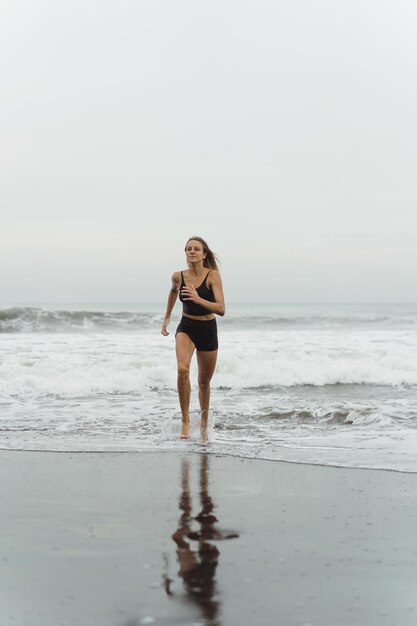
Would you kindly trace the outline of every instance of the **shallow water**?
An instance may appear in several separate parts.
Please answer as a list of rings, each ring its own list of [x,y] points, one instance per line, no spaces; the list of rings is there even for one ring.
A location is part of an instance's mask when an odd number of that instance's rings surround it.
[[[230,305],[226,318],[218,320],[220,340],[219,362],[212,384],[212,411],[209,433],[209,449],[216,453],[298,462],[417,471],[417,305],[268,305]],[[180,419],[176,389],[176,368],[174,348],[175,319],[170,325],[171,335],[166,339],[159,334],[164,306],[150,305],[53,306],[0,309],[0,423],[1,447],[11,449],[91,450],[131,450],[172,449],[180,446],[199,447],[195,363],[192,369],[192,439],[187,442],[178,442]]]

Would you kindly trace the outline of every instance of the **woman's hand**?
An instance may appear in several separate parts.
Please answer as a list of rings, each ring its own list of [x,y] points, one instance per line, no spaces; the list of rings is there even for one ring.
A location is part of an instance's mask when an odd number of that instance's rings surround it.
[[[197,291],[193,285],[189,285],[191,286],[184,286],[181,291],[181,293],[183,300],[191,301],[197,303],[197,304],[201,303],[201,299],[197,292]]]
[[[164,336],[168,336],[169,334],[168,330],[167,332],[167,327],[170,321],[170,317],[165,317],[163,323],[161,331],[161,334]]]

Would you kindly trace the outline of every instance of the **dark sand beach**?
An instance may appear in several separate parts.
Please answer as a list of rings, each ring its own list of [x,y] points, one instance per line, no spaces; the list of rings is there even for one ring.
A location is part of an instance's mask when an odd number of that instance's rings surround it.
[[[197,625],[230,626],[247,624],[317,626],[374,625],[411,626],[417,622],[417,475],[384,471],[337,468],[243,459],[187,452],[183,443],[177,453],[63,453],[2,451],[0,455],[2,507],[0,541],[1,594],[0,625],[54,626],[76,624],[82,626]]]

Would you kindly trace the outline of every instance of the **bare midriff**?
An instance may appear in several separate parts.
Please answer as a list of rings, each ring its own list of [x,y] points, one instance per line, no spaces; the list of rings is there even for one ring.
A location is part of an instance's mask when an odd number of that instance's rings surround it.
[[[195,316],[184,313],[182,315],[187,318],[197,320],[204,321],[208,321],[214,319],[214,314],[212,313],[205,315],[199,316]]]

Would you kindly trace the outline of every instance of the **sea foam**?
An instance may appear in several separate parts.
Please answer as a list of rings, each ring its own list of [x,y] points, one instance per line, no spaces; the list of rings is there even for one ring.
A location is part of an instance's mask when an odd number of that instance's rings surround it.
[[[416,307],[337,308],[301,306],[263,313],[250,307],[232,310],[228,318],[218,320],[220,345],[218,363],[212,383],[210,451],[261,458],[387,468],[417,471],[417,462],[412,447],[416,441],[417,419],[415,400],[417,389],[417,333],[413,320],[417,318]],[[127,450],[176,449],[180,417],[176,384],[175,329],[179,317],[173,317],[168,338],[160,334],[162,315],[156,310],[76,310],[21,307],[0,310],[0,395],[2,447],[67,450]],[[191,410],[193,439],[189,446],[197,445],[198,404],[196,359],[191,366],[192,398]]]

